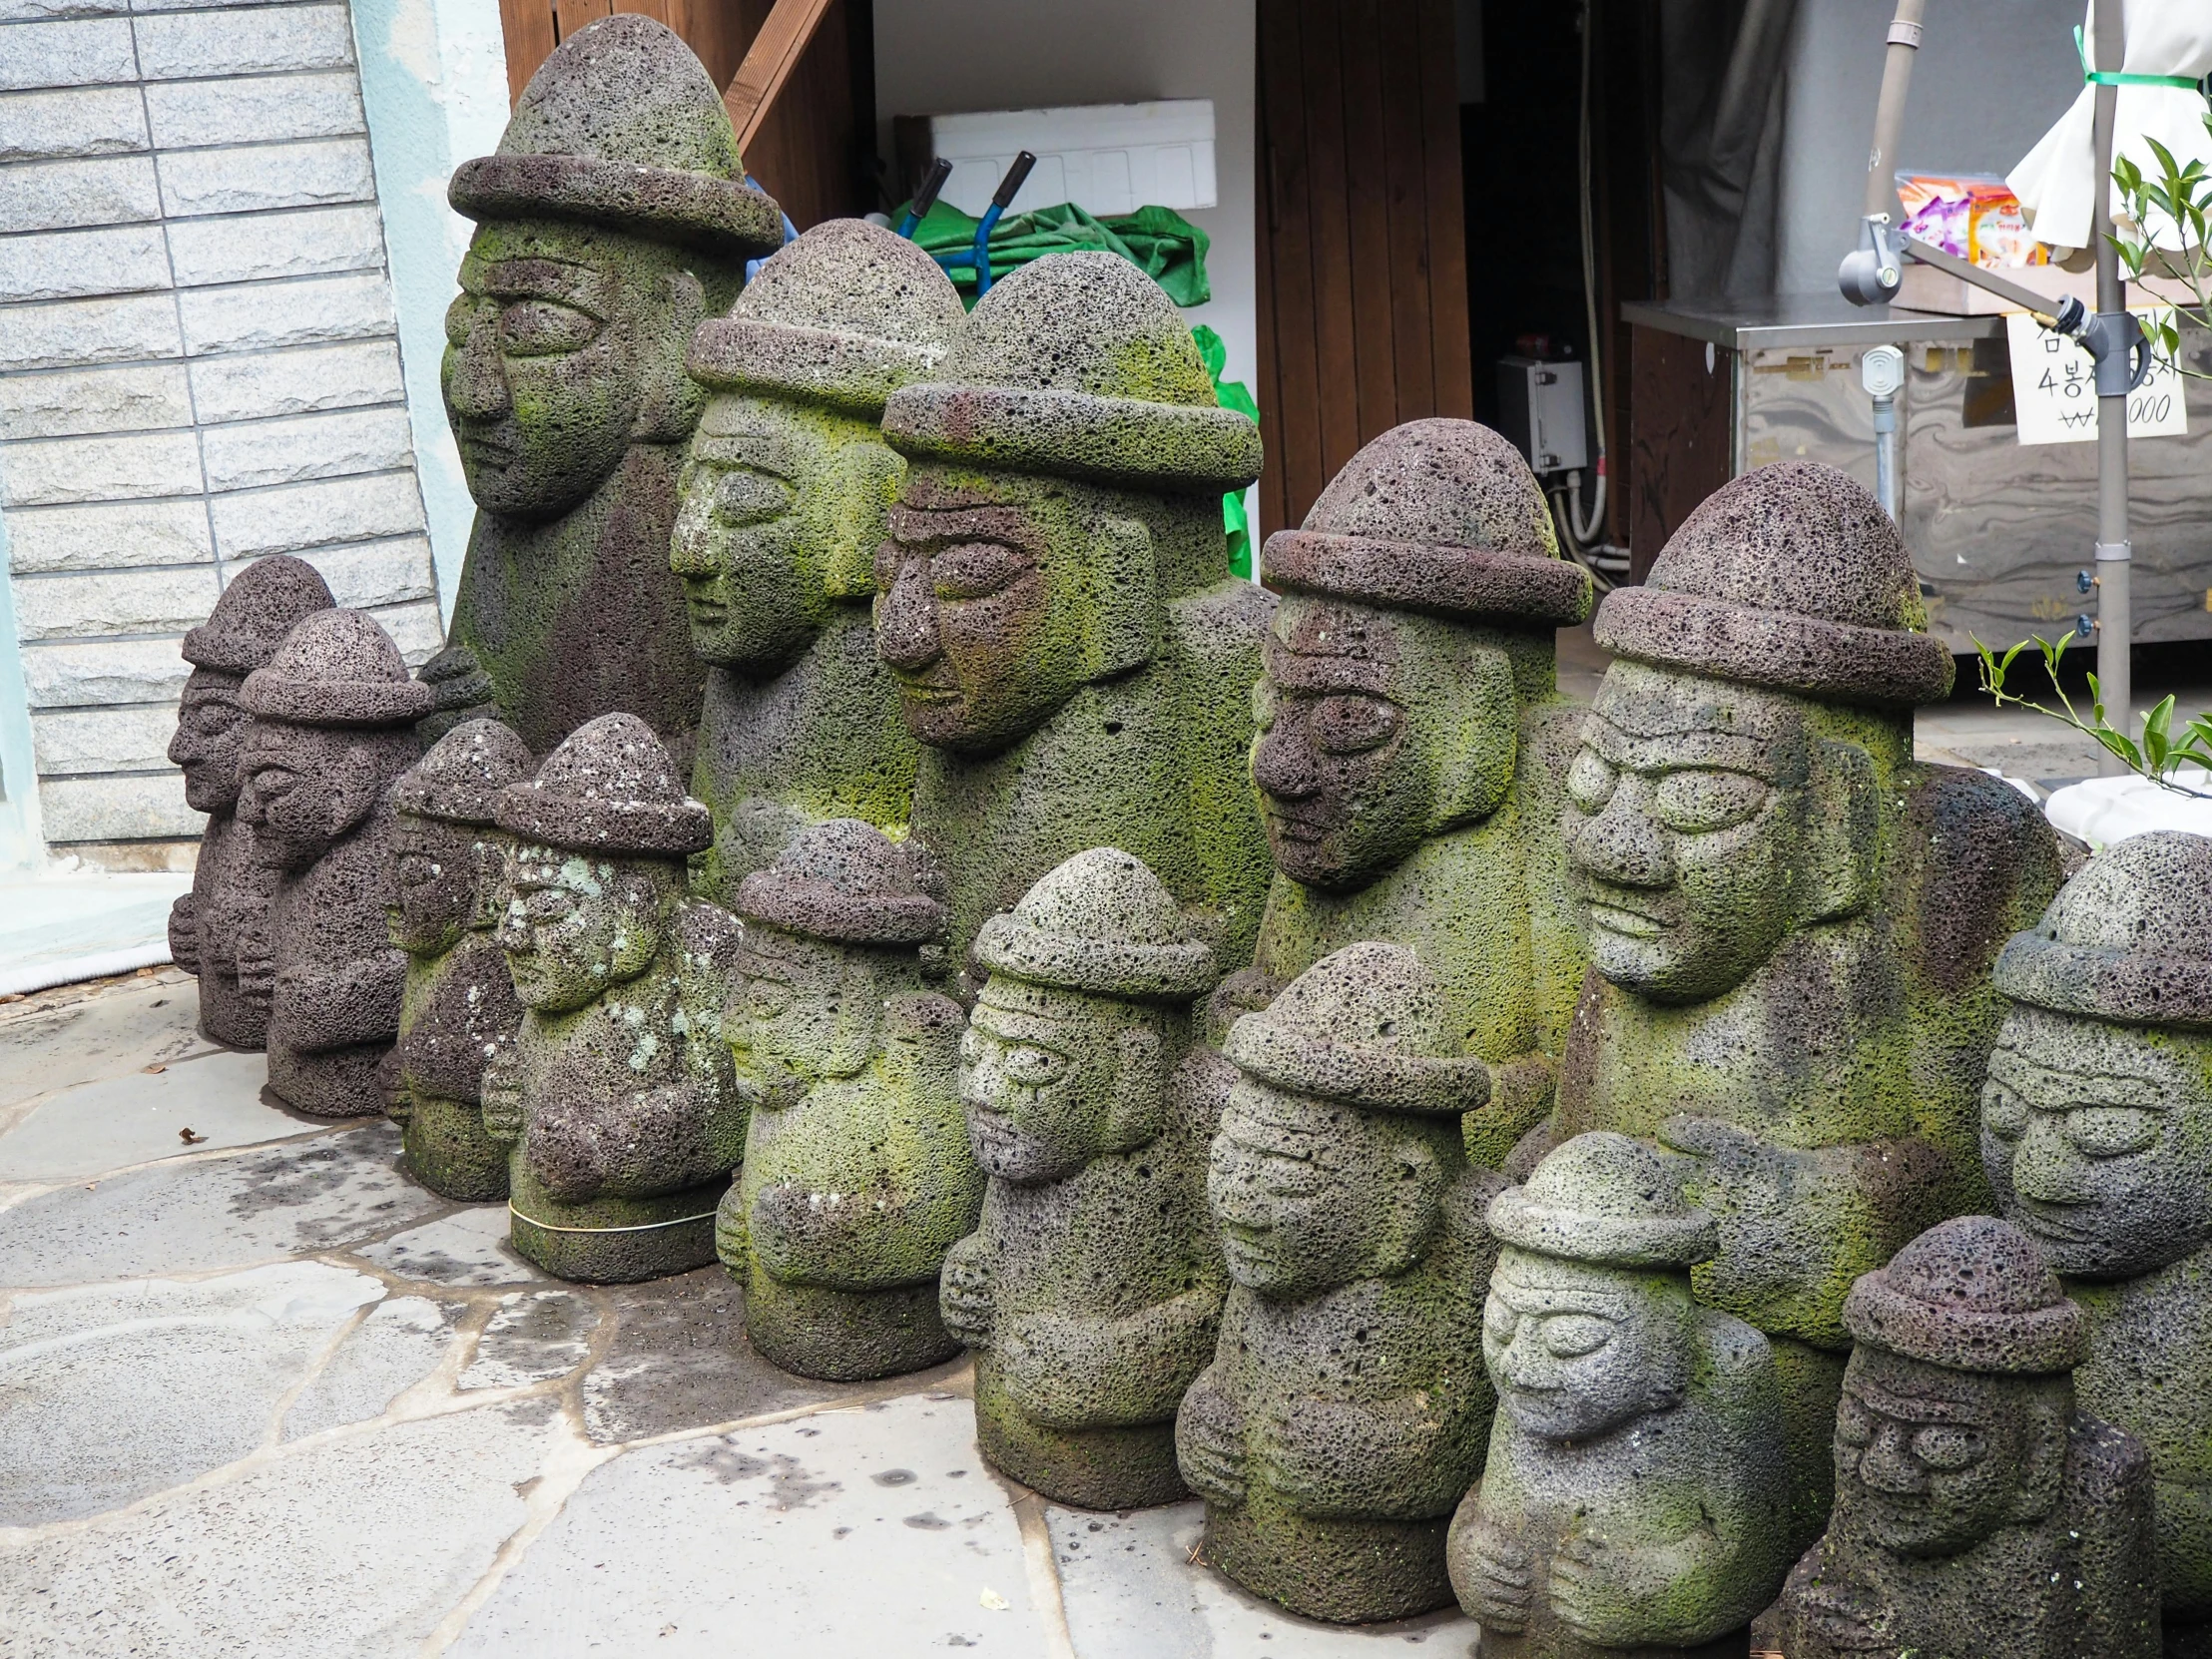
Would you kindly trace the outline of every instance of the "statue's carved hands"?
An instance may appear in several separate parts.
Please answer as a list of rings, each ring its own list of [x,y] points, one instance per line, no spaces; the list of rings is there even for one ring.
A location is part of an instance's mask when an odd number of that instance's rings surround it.
[[[487,1063],[481,1075],[480,1096],[483,1121],[486,1132],[493,1140],[510,1143],[520,1140],[524,1127],[524,1090],[520,1065],[512,1051],[505,1051]]]
[[[189,892],[179,896],[173,903],[168,925],[168,935],[172,961],[180,968],[197,976],[201,971],[199,908],[197,895]]]
[[[1465,1543],[1466,1561],[1458,1587],[1462,1598],[1469,1600],[1468,1610],[1480,1626],[1505,1634],[1524,1631],[1533,1600],[1534,1562],[1532,1552],[1490,1518],[1478,1514],[1468,1526]]]
[[[1846,1652],[1888,1652],[1895,1644],[1889,1632],[1893,1620],[1880,1592],[1871,1584],[1855,1576],[1835,1576],[1825,1567],[1810,1578],[1799,1601],[1806,1630],[1831,1647]]]
[[[1639,1599],[1622,1581],[1633,1569],[1632,1551],[1578,1529],[1570,1532],[1557,1543],[1550,1565],[1548,1595],[1552,1611],[1562,1624],[1588,1642],[1602,1646],[1634,1646],[1642,1633],[1635,1613]]]
[[[973,1349],[990,1345],[996,1318],[995,1295],[986,1254],[979,1234],[971,1234],[949,1250],[940,1275],[940,1315],[948,1332],[965,1347]]]
[[[242,915],[237,941],[238,984],[242,998],[250,1004],[267,1010],[273,1001],[276,988],[276,973],[268,911],[266,907]]]
[[[405,1080],[398,1050],[394,1048],[387,1051],[379,1062],[376,1083],[387,1117],[396,1124],[405,1125],[413,1114],[413,1098]]]
[[[1223,1384],[1218,1362],[1199,1377],[1187,1393],[1176,1417],[1176,1442],[1178,1459],[1185,1481],[1201,1496],[1221,1506],[1240,1507],[1245,1500],[1247,1463],[1246,1422],[1242,1408]]]
[[[744,1197],[738,1182],[734,1181],[718,1205],[715,1221],[715,1238],[717,1257],[728,1271],[742,1276],[749,1271],[750,1232]]]
[[[432,691],[436,699],[433,714],[457,720],[487,710],[495,701],[496,689],[471,648],[461,643],[444,648],[424,663],[415,678]]]

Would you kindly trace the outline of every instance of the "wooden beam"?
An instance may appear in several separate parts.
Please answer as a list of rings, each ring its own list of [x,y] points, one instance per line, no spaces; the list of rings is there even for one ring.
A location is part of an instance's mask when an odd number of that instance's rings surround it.
[[[741,154],[747,151],[832,0],[778,0],[763,24],[723,97],[738,137]]]

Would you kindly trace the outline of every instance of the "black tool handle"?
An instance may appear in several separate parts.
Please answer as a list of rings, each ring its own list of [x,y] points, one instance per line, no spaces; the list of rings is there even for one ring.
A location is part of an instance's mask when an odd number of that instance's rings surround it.
[[[933,207],[943,186],[953,172],[953,164],[946,159],[938,158],[933,161],[930,169],[920,188],[914,195],[909,210],[916,220],[924,218]]]
[[[1023,149],[1012,161],[991,201],[1003,212],[1008,209],[1025,182],[1036,161],[1034,154]]]

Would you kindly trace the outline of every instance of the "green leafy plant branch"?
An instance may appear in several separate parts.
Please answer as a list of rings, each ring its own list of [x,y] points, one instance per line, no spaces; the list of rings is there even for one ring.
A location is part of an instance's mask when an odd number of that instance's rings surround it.
[[[2199,326],[2212,328],[2212,255],[2206,248],[2208,219],[2212,219],[2212,172],[2201,158],[2182,166],[2162,143],[2148,138],[2156,165],[2155,173],[2147,176],[2133,160],[2122,156],[2111,172],[2125,205],[2126,216],[2141,233],[2141,238],[2115,233],[2108,237],[2129,281],[2141,282],[2147,273],[2169,290],[2175,280],[2186,286],[2190,298],[2175,307]],[[2189,367],[2180,356],[2179,314],[2157,312],[2141,319],[2158,355],[2182,373],[2212,379],[2205,370]],[[2161,221],[2179,231],[2184,247],[2178,251],[2159,249],[2151,241],[2150,230]],[[2212,134],[2212,99],[2208,99],[2204,122]]]
[[[2144,716],[2140,738],[2133,738],[2110,724],[2096,675],[2086,677],[2091,707],[2085,721],[2059,682],[2058,668],[2072,636],[2063,634],[2054,643],[2037,636],[2014,645],[2000,657],[1977,639],[1971,639],[1979,658],[1980,686],[2000,707],[2015,706],[2035,712],[2092,738],[2136,774],[2173,793],[2195,799],[2212,800],[2212,790],[2194,788],[2177,780],[2180,767],[2191,764],[2212,774],[2212,713],[2198,714],[2174,735],[2175,698],[2170,694]],[[2055,709],[2006,689],[2006,680],[2015,659],[2030,643],[2037,647],[2060,708]]]

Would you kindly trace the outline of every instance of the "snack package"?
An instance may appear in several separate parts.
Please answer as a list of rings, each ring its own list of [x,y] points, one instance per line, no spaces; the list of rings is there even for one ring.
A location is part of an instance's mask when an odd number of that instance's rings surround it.
[[[1902,235],[1924,242],[1986,269],[2015,269],[2047,264],[2047,253],[2027,230],[2017,199],[2001,177],[1990,175],[1929,176],[1900,173],[1896,178],[1905,216]]]

